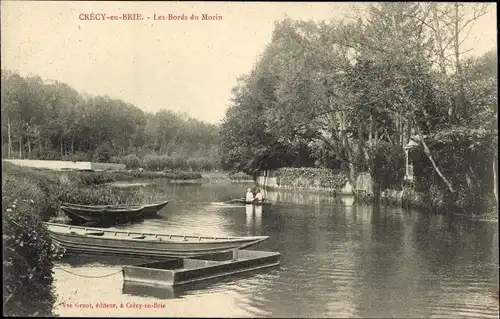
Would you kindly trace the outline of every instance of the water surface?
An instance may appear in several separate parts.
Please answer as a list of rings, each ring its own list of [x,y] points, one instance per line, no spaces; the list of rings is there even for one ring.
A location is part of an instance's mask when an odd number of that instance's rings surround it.
[[[140,261],[111,258],[67,258],[55,270],[55,285],[60,301],[56,311],[64,316],[253,317],[353,317],[498,318],[499,312],[498,291],[498,222],[472,220],[465,217],[438,216],[395,208],[381,208],[354,203],[352,198],[342,199],[304,193],[280,192],[265,192],[265,196],[276,202],[270,207],[260,208],[216,205],[215,203],[242,196],[248,186],[243,184],[224,185],[166,184],[123,190],[143,192],[144,198],[171,199],[170,203],[160,212],[161,218],[119,227],[133,230],[201,235],[225,236],[268,235],[270,239],[252,248],[281,252],[280,268],[195,285],[180,289],[166,289],[124,285],[120,271],[121,265],[135,263]],[[95,307],[97,303],[116,304],[118,308]],[[81,304],[89,304],[94,308],[81,308]],[[86,278],[96,276],[108,276],[103,278]]]

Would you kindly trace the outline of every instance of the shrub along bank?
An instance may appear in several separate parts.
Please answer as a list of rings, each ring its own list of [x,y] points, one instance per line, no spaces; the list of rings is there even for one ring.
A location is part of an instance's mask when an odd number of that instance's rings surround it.
[[[64,173],[71,181],[85,185],[98,185],[121,181],[150,180],[158,179],[179,180],[198,180],[202,178],[202,174],[195,172],[162,172],[140,171],[117,171],[105,172],[107,171],[99,172],[79,172],[73,171]]]
[[[209,171],[215,169],[217,165],[216,161],[208,157],[184,157],[178,156],[158,155],[150,154],[141,158],[134,154],[131,154],[123,157],[112,157],[109,161],[116,163],[125,164],[128,169],[133,169],[142,168],[146,170],[153,171],[175,170],[194,171]]]
[[[11,316],[51,316],[56,296],[52,285],[53,279],[52,274],[53,262],[58,256],[58,251],[53,245],[46,228],[42,223],[36,203],[29,201],[16,199],[12,196],[3,194],[2,209],[2,217],[4,252],[3,270],[4,274],[4,282],[3,301],[4,315]],[[15,192],[19,189],[11,189]]]
[[[278,186],[286,188],[317,189],[319,188],[332,190],[338,192],[345,186],[348,179],[345,174],[338,170],[322,168],[316,168],[304,167],[302,168],[281,168],[275,171]]]

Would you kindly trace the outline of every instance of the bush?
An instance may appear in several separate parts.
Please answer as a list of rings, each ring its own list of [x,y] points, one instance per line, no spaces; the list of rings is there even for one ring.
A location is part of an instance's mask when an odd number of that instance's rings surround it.
[[[3,163],[3,171],[2,192],[3,196],[18,197],[19,200],[33,200],[37,206],[37,213],[43,221],[47,221],[51,216],[55,216],[58,210],[58,204],[55,197],[57,186],[60,182],[53,172],[38,171],[24,168],[8,163]]]
[[[121,164],[125,164],[127,169],[135,169],[141,167],[142,162],[141,161],[138,156],[134,155],[133,153],[122,158],[120,162]]]
[[[492,168],[493,156],[497,151],[496,145],[492,141],[496,138],[487,131],[453,127],[426,137],[426,141],[434,159],[442,172],[453,186],[454,193],[450,192],[442,179],[436,172],[431,162],[421,147],[412,149],[410,156],[413,166],[415,177],[415,190],[425,194],[426,201],[433,210],[448,211],[458,210],[473,213],[487,212],[491,210],[489,198],[493,196],[493,187],[487,185],[493,185],[493,172]]]
[[[236,172],[234,173],[230,173],[228,176],[229,179],[232,180],[240,181],[241,180],[253,180],[252,176],[249,175],[243,172]]]
[[[11,195],[3,195],[2,214],[4,253],[3,269],[4,273],[4,290],[3,295],[4,315],[13,316],[53,316],[52,310],[56,299],[52,284],[53,280],[52,274],[53,262],[59,255],[49,236],[48,231],[36,213],[38,204],[34,202],[21,200]]]
[[[79,152],[72,154],[63,156],[62,159],[62,160],[67,161],[77,162],[82,161],[90,161],[91,159],[89,155],[85,153],[80,153]]]
[[[169,159],[166,155],[161,157],[156,155],[151,154],[146,156],[145,156],[143,160],[143,166],[148,170],[153,171],[157,171],[164,170],[167,166],[171,166],[170,161],[170,157]]]
[[[186,169],[188,168],[187,161],[187,160],[181,157],[172,157],[172,166],[171,168],[175,170],[181,170]]]
[[[292,187],[307,188],[312,187],[329,188],[339,190],[343,188],[348,180],[346,175],[338,171],[334,171],[330,169],[312,168],[307,167],[305,168],[281,168],[276,171],[276,176],[279,181],[279,184],[286,186]]]
[[[401,147],[395,146],[389,143],[382,143],[382,142],[377,145],[374,161],[374,177],[381,190],[390,189],[395,189],[399,190],[402,189],[402,184],[405,173],[405,157],[404,152]]]
[[[122,162],[122,158],[121,158],[118,156],[112,156],[110,159],[110,163],[121,164]]]
[[[181,170],[187,170],[198,171],[203,170],[205,171],[214,169],[217,165],[213,160],[207,157],[192,157],[188,158],[176,155],[171,156],[165,155],[148,154],[143,157],[142,160],[136,154],[130,154],[123,157],[112,157],[110,161],[118,163],[125,164],[127,169],[134,169],[143,168],[147,170],[156,172],[160,171]]]
[[[105,143],[100,145],[99,145],[95,151],[94,156],[94,162],[101,162],[106,163],[110,162],[110,161],[112,154],[113,149],[111,145],[109,143]]]
[[[214,169],[215,166],[209,158],[204,157],[200,157],[198,158],[189,158],[186,163],[186,164],[191,170],[196,171],[202,170],[203,171],[208,171]]]
[[[57,151],[53,150],[37,150],[36,158],[38,159],[49,160],[61,160],[61,153]]]
[[[61,202],[65,202],[86,205],[123,204],[137,202],[139,194],[134,193],[124,193],[118,189],[109,187],[96,186],[81,188],[76,188],[69,186],[59,188],[58,200]]]
[[[112,174],[113,173],[103,172],[79,172],[77,181],[78,180],[84,185],[97,185],[114,182],[115,180]]]

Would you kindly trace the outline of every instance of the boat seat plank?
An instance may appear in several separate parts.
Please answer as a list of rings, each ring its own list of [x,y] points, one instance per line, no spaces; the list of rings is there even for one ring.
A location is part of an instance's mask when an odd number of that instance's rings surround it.
[[[86,231],[85,234],[86,235],[99,236],[103,236],[104,234],[104,232],[102,231]]]
[[[135,239],[144,239],[147,237],[143,235],[134,235],[136,236],[131,236],[128,238]]]

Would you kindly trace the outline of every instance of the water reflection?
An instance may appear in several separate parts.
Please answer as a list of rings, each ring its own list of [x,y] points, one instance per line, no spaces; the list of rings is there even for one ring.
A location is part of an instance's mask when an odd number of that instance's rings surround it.
[[[340,199],[343,204],[347,206],[353,206],[355,200],[354,196],[341,196]]]
[[[252,216],[253,215],[255,206],[253,205],[245,205],[245,211],[248,219],[248,216]]]
[[[114,256],[94,254],[84,254],[86,255],[78,254],[79,255],[71,254],[66,254],[62,259],[58,261],[57,265],[63,267],[72,267],[97,266],[114,266],[133,265],[140,264],[153,261],[151,259],[137,258],[133,257],[119,256]]]
[[[248,235],[256,236],[262,234],[262,213],[264,208],[262,206],[258,205],[245,205],[246,223],[246,227],[248,231]]]
[[[273,280],[277,280],[279,277],[279,270],[275,270],[273,267],[268,269],[253,271],[248,271],[243,273],[221,278],[204,280],[203,281],[175,286],[161,285],[149,285],[136,282],[127,281],[123,281],[122,293],[133,296],[145,297],[149,297],[160,300],[180,298],[191,295],[196,295],[208,293],[213,293],[223,291],[231,284],[244,286],[250,281],[254,281],[255,280],[263,282]]]
[[[172,286],[161,286],[143,285],[133,282],[123,281],[122,293],[134,296],[145,297],[151,297],[157,299],[170,299],[177,298],[182,296],[182,290],[176,289]]]
[[[254,210],[255,222],[255,226],[259,233],[260,235],[260,232],[262,224],[262,217],[263,207],[258,205],[259,206],[255,206]]]
[[[342,204],[346,206],[353,206],[355,202],[355,196],[345,195],[334,196],[333,194],[326,192],[317,193],[309,192],[299,192],[291,190],[286,190],[284,189],[278,190],[263,190],[263,196],[268,199],[276,203],[286,204],[305,205],[311,205],[315,206],[320,205],[331,205]]]

